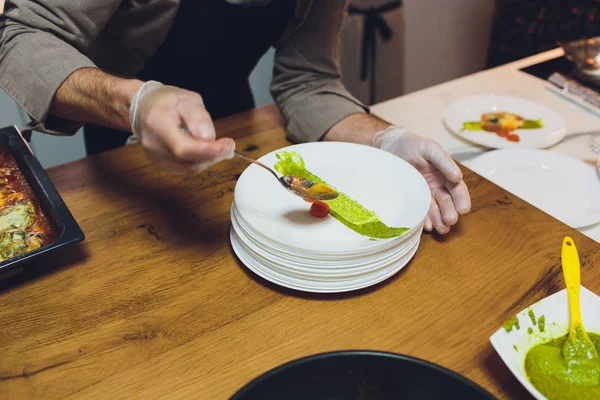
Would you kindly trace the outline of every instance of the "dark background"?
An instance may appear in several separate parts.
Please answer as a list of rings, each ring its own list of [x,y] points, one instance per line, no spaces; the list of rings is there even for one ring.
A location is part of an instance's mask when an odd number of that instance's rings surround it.
[[[488,57],[488,68],[494,67],[555,48],[558,40],[565,41],[600,36],[600,0],[496,0],[495,13]]]

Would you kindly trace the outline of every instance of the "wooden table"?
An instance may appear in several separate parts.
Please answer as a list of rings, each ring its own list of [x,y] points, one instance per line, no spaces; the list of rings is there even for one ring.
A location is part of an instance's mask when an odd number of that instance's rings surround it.
[[[371,289],[343,295],[311,295],[284,290],[253,275],[236,259],[229,245],[229,210],[236,180],[247,164],[239,160],[225,162],[198,176],[172,176],[155,171],[147,162],[140,147],[132,146],[51,169],[48,173],[85,232],[86,240],[80,245],[52,255],[28,267],[22,275],[0,280],[0,399],[111,398],[178,398],[225,399],[258,375],[278,365],[303,356],[340,349],[369,349],[404,353],[438,363],[468,377],[501,398],[527,398],[527,394],[494,351],[487,339],[507,318],[536,301],[563,288],[560,260],[561,241],[566,234],[574,238],[581,256],[583,284],[600,293],[600,257],[598,244],[471,172],[463,171],[473,199],[473,209],[447,237],[425,234],[415,259],[397,276]],[[271,106],[217,122],[217,131],[236,139],[238,148],[256,157],[287,145],[279,112]]]

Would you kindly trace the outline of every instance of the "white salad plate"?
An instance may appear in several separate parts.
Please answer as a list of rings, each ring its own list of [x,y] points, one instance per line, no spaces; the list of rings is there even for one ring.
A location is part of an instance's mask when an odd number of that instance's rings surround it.
[[[558,143],[566,136],[566,124],[561,115],[545,106],[523,99],[515,97],[494,95],[486,96],[473,96],[464,98],[449,104],[445,110],[443,118],[445,125],[455,134],[464,139],[476,144],[490,148],[531,148],[538,149],[550,147]],[[519,115],[527,120],[541,120],[543,127],[536,129],[520,129],[513,132],[520,137],[520,142],[513,142],[492,132],[463,130],[464,122],[479,122],[482,115],[491,112],[508,112]]]

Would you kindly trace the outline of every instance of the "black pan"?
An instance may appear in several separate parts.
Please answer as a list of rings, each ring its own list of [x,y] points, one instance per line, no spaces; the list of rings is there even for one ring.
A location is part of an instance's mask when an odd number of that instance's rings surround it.
[[[348,400],[453,399],[486,400],[496,398],[471,381],[447,369],[420,359],[394,353],[367,351],[341,351],[320,354],[296,360],[285,364],[263,374],[234,394],[231,400],[268,400],[272,399],[299,400]]]
[[[0,273],[6,272],[25,263],[55,250],[83,240],[84,235],[78,224],[50,180],[45,171],[37,159],[31,152],[28,146],[20,134],[12,127],[0,128],[0,146],[8,147],[15,159],[17,164],[32,190],[55,232],[56,240],[38,249],[4,261],[0,263]]]

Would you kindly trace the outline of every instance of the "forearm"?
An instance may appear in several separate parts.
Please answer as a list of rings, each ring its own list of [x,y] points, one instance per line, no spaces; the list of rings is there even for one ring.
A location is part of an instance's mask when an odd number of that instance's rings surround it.
[[[322,140],[331,141],[337,141],[348,142],[366,145],[372,145],[374,135],[392,125],[375,116],[364,113],[357,113],[348,116],[333,126],[324,136]]]
[[[55,116],[84,123],[92,123],[126,131],[130,131],[129,114],[129,109],[133,96],[143,83],[139,80],[118,78],[94,68],[84,68],[76,71],[67,78],[59,88],[51,105],[50,113]]]

